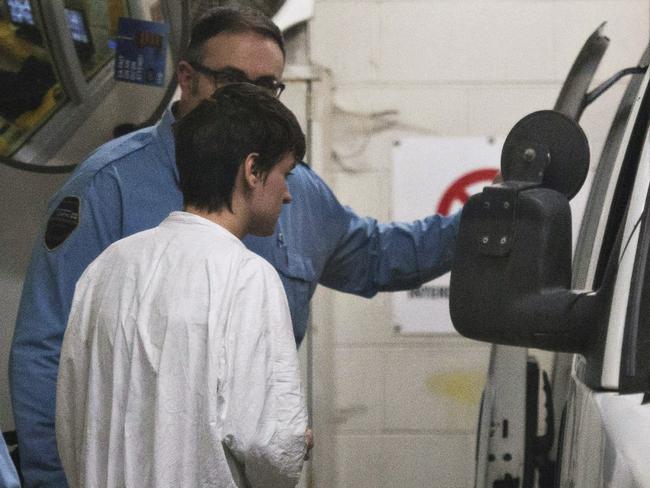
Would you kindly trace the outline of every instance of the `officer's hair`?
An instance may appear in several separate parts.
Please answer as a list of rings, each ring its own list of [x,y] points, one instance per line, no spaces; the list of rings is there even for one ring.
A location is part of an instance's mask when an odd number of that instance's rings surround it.
[[[302,160],[305,153],[305,137],[293,113],[276,98],[255,85],[244,83],[237,83],[218,88],[211,96],[174,124],[176,159],[185,206],[191,205],[201,210],[214,212],[225,206],[232,211],[232,197],[238,169],[250,153],[259,153],[254,169],[264,178],[286,155],[291,154],[296,161]]]
[[[278,27],[265,15],[260,11],[250,8],[242,8],[238,9],[226,7],[218,7],[207,11],[197,20],[192,28],[190,41],[181,58],[189,63],[203,63],[203,46],[206,41],[221,33],[243,33],[252,32],[275,41],[281,50],[283,55],[286,56],[283,36]]]

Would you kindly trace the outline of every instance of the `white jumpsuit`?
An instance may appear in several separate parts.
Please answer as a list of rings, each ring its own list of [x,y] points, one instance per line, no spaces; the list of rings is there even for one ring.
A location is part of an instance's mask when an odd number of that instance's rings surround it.
[[[174,212],[157,227],[114,243],[89,266],[78,282],[62,347],[57,388],[56,425],[58,449],[70,487],[196,488],[201,487],[293,487],[298,483],[305,451],[306,411],[300,383],[296,348],[285,292],[276,271],[265,260],[246,249],[239,239],[217,224],[190,213]]]

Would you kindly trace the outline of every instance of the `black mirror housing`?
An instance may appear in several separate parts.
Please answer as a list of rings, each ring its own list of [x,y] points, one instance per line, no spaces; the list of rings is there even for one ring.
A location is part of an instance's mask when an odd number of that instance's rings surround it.
[[[567,196],[555,190],[523,184],[519,182],[507,182],[503,184],[487,187],[468,201],[463,210],[455,260],[452,270],[450,286],[450,310],[453,323],[460,334],[473,339],[507,345],[539,348],[556,351],[579,352],[585,347],[586,339],[581,320],[574,320],[578,298],[587,298],[571,291],[571,212]]]

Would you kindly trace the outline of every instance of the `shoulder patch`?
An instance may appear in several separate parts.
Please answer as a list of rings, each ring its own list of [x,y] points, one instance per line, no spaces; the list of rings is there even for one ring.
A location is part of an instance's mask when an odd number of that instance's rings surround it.
[[[52,213],[48,220],[45,233],[45,244],[48,250],[53,250],[64,242],[78,226],[79,220],[79,215],[80,201],[78,197],[68,196],[63,199]]]

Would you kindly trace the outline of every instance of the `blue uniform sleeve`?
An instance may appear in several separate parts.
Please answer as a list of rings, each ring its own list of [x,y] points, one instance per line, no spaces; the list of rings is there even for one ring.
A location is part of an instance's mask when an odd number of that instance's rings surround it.
[[[0,437],[0,486],[7,488],[20,488],[18,476],[6,445],[3,439]]]
[[[57,451],[54,426],[56,386],[60,349],[77,280],[90,262],[108,245],[120,237],[121,198],[119,180],[108,168],[92,176],[76,174],[50,202],[48,227],[44,227],[34,248],[24,284],[10,356],[9,374],[13,408],[21,460],[21,468],[27,488],[36,487],[58,488],[67,486]],[[52,239],[51,230],[52,219],[57,215],[64,219],[64,227]],[[78,201],[78,218],[63,206],[63,200],[72,201]],[[68,233],[76,219],[78,224]]]
[[[378,223],[374,218],[361,218],[349,208],[341,205],[325,183],[321,182],[324,187],[321,193],[323,203],[320,208],[327,209],[323,215],[323,224],[326,228],[333,220],[338,222],[339,235],[318,282],[333,289],[366,297],[370,297],[381,291],[394,291],[414,288],[449,271],[453,258],[460,217],[460,213],[447,217],[435,215],[411,222]]]

